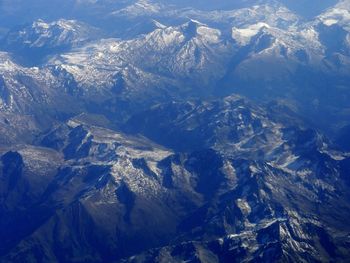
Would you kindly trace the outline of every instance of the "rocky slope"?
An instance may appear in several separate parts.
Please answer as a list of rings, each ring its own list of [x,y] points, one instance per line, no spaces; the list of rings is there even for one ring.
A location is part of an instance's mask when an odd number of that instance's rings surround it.
[[[2,124],[0,129],[1,137],[1,145],[23,142],[32,142],[34,135],[49,127],[55,119],[59,119],[70,114],[77,111],[79,103],[73,103],[73,99],[69,95],[72,82],[68,75],[53,68],[47,68],[45,69],[36,67],[26,68],[14,62],[12,57],[8,53],[0,52],[0,120]]]
[[[201,122],[201,116],[218,127],[196,151],[168,150],[140,136],[128,136],[122,133],[93,125],[83,116],[77,117],[41,136],[40,145],[46,148],[22,146],[2,154],[2,203],[3,215],[1,228],[7,231],[1,233],[6,241],[1,247],[3,262],[28,261],[31,257],[38,261],[84,262],[116,261],[155,247],[164,247],[127,259],[132,262],[194,260],[205,262],[229,262],[233,258],[244,260],[289,260],[326,261],[331,258],[344,261],[348,255],[347,247],[349,230],[346,221],[348,208],[347,173],[343,166],[348,157],[341,153],[329,150],[324,139],[314,131],[301,129],[296,126],[289,128],[267,116],[261,108],[243,102],[241,98],[231,97],[222,101],[206,102],[191,109],[192,102],[176,104],[178,112],[166,107],[173,116],[173,120],[181,125],[164,122],[156,116],[169,129],[175,126],[175,134],[179,134],[179,138],[168,137],[168,141],[179,139],[190,141],[191,135],[185,131],[205,130],[208,124]],[[242,148],[233,150],[236,140],[243,142],[243,137],[248,139]],[[23,207],[23,214],[15,214],[19,206]],[[228,135],[238,133],[238,137],[225,137],[225,129]],[[31,220],[29,225],[23,223],[28,216]],[[165,109],[163,119],[170,119]],[[23,199],[24,191],[31,197]],[[180,119],[187,115],[186,122]],[[248,155],[244,148],[253,154]]]

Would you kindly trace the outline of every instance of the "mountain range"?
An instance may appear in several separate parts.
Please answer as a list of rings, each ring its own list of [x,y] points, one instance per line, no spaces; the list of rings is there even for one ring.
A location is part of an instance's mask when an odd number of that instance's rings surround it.
[[[350,197],[350,103],[350,5],[348,1],[327,1],[317,4],[304,1],[192,1],[79,0],[75,1],[2,0],[0,6],[0,106],[0,262],[319,262],[347,262],[350,256],[350,228],[348,224]]]

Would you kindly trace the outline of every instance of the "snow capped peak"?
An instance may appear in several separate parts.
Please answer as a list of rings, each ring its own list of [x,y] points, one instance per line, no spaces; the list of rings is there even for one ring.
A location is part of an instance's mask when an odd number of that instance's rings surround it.
[[[146,0],[140,0],[122,9],[117,10],[112,12],[112,15],[118,16],[119,15],[123,16],[134,17],[146,15],[150,15],[159,13],[162,9],[162,5],[158,3],[153,3],[152,1]]]
[[[4,52],[0,52],[0,75],[4,72],[10,72],[15,70],[18,69],[19,66],[14,63],[11,59],[11,58],[8,53]]]
[[[50,22],[45,22],[45,21],[41,19],[37,19],[39,20],[33,22],[32,27],[33,29],[37,29],[48,30],[53,27],[58,27],[62,29],[70,30],[74,30],[74,29],[82,24],[75,20],[72,20],[60,19],[56,21]]]
[[[258,34],[259,32],[265,28],[269,28],[271,27],[267,24],[263,22],[259,22],[259,23],[251,25],[245,28],[239,28],[233,27],[232,30],[232,38],[238,42],[239,44],[243,46],[248,44],[250,42],[251,38]]]
[[[190,19],[190,20],[182,26],[187,27],[185,26],[190,27],[194,27],[207,26],[207,24],[202,23],[199,21],[194,19]]]
[[[231,14],[226,14],[231,18],[233,26],[240,27],[246,27],[249,25],[260,23],[265,23],[275,27],[282,28],[289,28],[289,27],[299,23],[300,18],[294,13],[288,9],[284,6],[279,4],[275,5],[262,4],[249,7],[235,10],[231,11]]]
[[[199,38],[205,41],[216,43],[220,41],[221,32],[217,29],[211,28],[206,24],[205,24],[193,19],[190,19],[190,21],[184,24],[179,27],[179,31],[181,31],[185,37],[185,39]]]
[[[79,22],[75,20],[69,20],[61,19],[56,21],[50,22],[46,22],[40,19],[34,22],[33,22],[31,26],[25,27],[18,31],[14,31],[10,32],[6,40],[8,46],[19,45],[23,45],[27,47],[34,47],[38,48],[47,47],[57,47],[66,45],[73,46],[86,41],[93,38],[95,34],[98,35],[98,30],[83,23]]]
[[[62,28],[63,28],[67,30],[75,30],[78,24],[80,26],[81,25],[78,21],[74,20],[69,20],[61,19],[57,21],[56,24]]]
[[[38,20],[33,22],[32,27],[33,29],[38,28],[47,29],[45,30],[49,29],[50,25],[42,20],[43,19],[38,19]]]
[[[320,21],[325,25],[327,26],[331,26],[337,24],[341,25],[342,26],[348,30],[350,30],[350,8],[349,4],[345,1],[341,2],[334,7],[327,10],[316,19]]]

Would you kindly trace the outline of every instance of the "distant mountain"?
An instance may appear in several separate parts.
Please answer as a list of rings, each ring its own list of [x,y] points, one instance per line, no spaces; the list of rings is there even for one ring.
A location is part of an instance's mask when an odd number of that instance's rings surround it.
[[[305,0],[274,0],[270,1],[252,0],[245,0],[231,1],[219,0],[214,2],[207,0],[202,1],[198,2],[199,1],[170,0],[166,0],[162,2],[165,2],[182,6],[191,6],[200,9],[208,10],[217,9],[225,9],[227,10],[240,8],[249,6],[256,5],[267,2],[271,4],[276,3],[282,4],[293,11],[301,15],[309,18],[315,16],[316,16],[327,8],[337,3],[337,0],[327,0],[323,1],[316,6],[312,2]]]
[[[192,20],[179,26],[165,26],[156,22],[156,29],[152,32],[130,40],[123,41],[116,39],[107,39],[90,44],[73,52],[61,55],[50,62],[64,69],[74,76],[78,84],[89,89],[117,88],[126,93],[126,96],[130,96],[130,90],[134,90],[138,93],[151,92],[144,87],[152,89],[158,88],[166,83],[174,83],[168,85],[166,92],[171,92],[169,86],[190,81],[183,89],[187,89],[192,85],[198,86],[209,81],[217,75],[222,75],[225,68],[225,57],[229,56],[231,48],[226,40],[222,38],[221,32],[197,21]],[[126,87],[115,87],[118,80],[116,76],[121,77]]]
[[[10,31],[4,39],[2,45],[4,49],[12,52],[18,56],[20,60],[27,64],[35,65],[41,62],[46,56],[60,53],[82,45],[87,43],[102,36],[102,33],[97,29],[77,21],[60,19],[60,20],[49,23],[47,23],[42,20],[35,21],[31,25]]]
[[[72,74],[80,87],[88,93],[93,92],[103,93],[118,92],[125,98],[145,98],[144,95],[161,98],[178,96],[220,94],[240,93],[251,98],[269,100],[273,98],[287,100],[302,114],[313,119],[321,112],[327,116],[326,121],[317,120],[319,128],[327,129],[330,134],[336,129],[336,125],[329,127],[328,120],[332,119],[341,122],[347,118],[340,113],[346,106],[349,90],[343,87],[347,80],[350,66],[348,41],[349,33],[346,22],[331,23],[334,11],[345,15],[347,9],[331,9],[307,23],[280,5],[263,5],[231,11],[204,12],[188,11],[182,13],[182,17],[191,16],[204,19],[207,24],[194,20],[175,26],[167,26],[154,20],[146,26],[152,31],[126,40],[118,39],[106,39],[88,44],[71,52],[59,55],[48,63],[62,68]],[[346,15],[338,19],[346,21]],[[209,25],[222,24],[217,28]]]

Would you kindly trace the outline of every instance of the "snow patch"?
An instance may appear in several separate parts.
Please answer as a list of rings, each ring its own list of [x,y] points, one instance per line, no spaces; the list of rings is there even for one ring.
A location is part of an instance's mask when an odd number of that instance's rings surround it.
[[[323,23],[327,26],[331,26],[338,23],[338,21],[334,19],[326,19],[328,20],[324,20]]]
[[[250,214],[251,212],[251,208],[248,202],[244,199],[237,199],[236,203],[237,205],[240,209],[242,213],[246,216]]]

